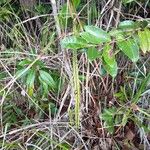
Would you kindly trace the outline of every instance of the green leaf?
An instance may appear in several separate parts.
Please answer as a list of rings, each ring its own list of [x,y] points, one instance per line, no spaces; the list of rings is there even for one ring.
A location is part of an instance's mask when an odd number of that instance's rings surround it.
[[[146,89],[150,82],[150,72],[146,77],[145,79],[142,79],[142,82],[140,86],[139,87],[139,88],[136,93],[132,101],[133,103],[137,103],[141,96],[141,95]]]
[[[4,72],[0,72],[0,80],[2,80],[6,78],[7,77],[7,73],[3,71]]]
[[[71,37],[67,37],[62,40],[61,43],[64,48],[73,49],[79,49],[87,47],[87,42],[83,39],[81,37],[69,36]]]
[[[20,69],[19,70],[18,69],[15,75],[16,78],[22,78],[25,77],[28,73],[30,71],[30,69],[26,71],[25,71],[26,70],[26,68]],[[24,72],[23,75],[22,72]],[[24,72],[25,71],[25,72]]]
[[[100,75],[103,76],[107,75],[107,71],[105,70],[103,65],[101,65],[100,68]]]
[[[86,80],[86,76],[84,75],[79,75],[79,80],[81,81],[85,81]]]
[[[140,47],[144,54],[145,53],[150,51],[150,30],[146,28],[145,27],[144,31],[138,31],[138,34]]]
[[[112,47],[109,45],[105,45],[103,49],[103,54],[102,55],[104,59],[104,60],[109,66],[113,67],[114,63],[116,62],[115,59],[115,55],[113,54]]]
[[[71,19],[72,21],[71,17],[71,13],[70,15],[68,7],[67,3],[66,3],[62,5],[59,12],[58,11],[58,16],[61,28],[65,28],[66,26],[70,24]]]
[[[147,27],[148,25],[148,21],[144,20],[142,21],[136,21],[135,24],[137,28],[139,28],[143,29]]]
[[[116,108],[112,107],[114,108],[105,109],[101,116],[100,116],[103,121],[105,122],[107,129],[112,135],[114,131],[115,122],[114,124],[114,119],[116,111],[117,111]]]
[[[56,83],[55,82],[49,73],[43,70],[39,70],[41,80],[42,80],[52,88],[55,88],[56,87]]]
[[[0,21],[9,21],[11,16],[11,11],[8,11],[10,10],[4,7],[0,7]]]
[[[34,88],[34,83],[36,75],[35,69],[34,71],[33,69],[29,71],[27,77],[26,83],[28,88],[28,93],[31,97],[32,96]]]
[[[103,59],[103,66],[104,68],[113,78],[116,77],[116,76],[118,72],[118,67],[116,62],[113,67],[109,66]]]
[[[136,27],[136,26],[135,22],[130,20],[125,20],[127,21],[120,22],[119,26],[117,27],[120,29],[127,30],[131,29],[135,29]]]
[[[59,10],[59,15],[66,19],[66,16],[67,18],[71,16],[70,15],[69,12],[68,7],[66,3],[62,5],[60,11]],[[68,16],[68,15],[69,15],[69,16]]]
[[[119,103],[124,104],[125,100],[126,102],[126,98],[125,94],[127,94],[122,91],[123,88],[121,86],[121,90],[119,92],[115,93],[114,94],[114,95],[117,99]]]
[[[32,86],[34,83],[36,73],[35,70],[32,69],[28,72],[26,84],[30,86]]]
[[[39,75],[39,80],[42,86],[44,92],[43,95],[47,94],[45,95],[47,95],[49,91],[48,86],[48,84],[43,81]]]
[[[121,51],[127,56],[129,56],[127,57],[133,61],[131,62],[137,62],[139,58],[139,48],[136,41],[133,39],[129,39],[127,40],[121,41],[117,43],[118,46]]]
[[[92,47],[88,48],[87,52],[87,56],[90,61],[96,60],[95,59],[100,57],[100,53],[98,51],[95,47]]]
[[[51,102],[50,101],[49,106],[50,110],[52,115],[56,114],[58,110],[55,104]]]
[[[100,44],[100,39],[96,37],[95,36],[90,34],[87,32],[83,32],[79,35],[89,43],[96,44]]]
[[[123,114],[122,123],[121,123],[123,127],[127,124],[128,120],[128,116],[125,112],[125,114]]]
[[[115,37],[125,34],[123,33],[125,32],[120,29],[112,29],[109,33],[111,36]]]
[[[35,66],[38,66],[40,68],[45,68],[45,64],[40,60],[38,60],[35,64]]]
[[[84,28],[86,32],[90,34],[92,40],[93,37],[96,42],[94,43],[96,44],[106,42],[110,42],[111,40],[111,39],[108,33],[105,31],[97,27],[93,26],[85,26]],[[86,36],[85,33],[81,36],[83,36],[87,38],[87,34]],[[89,40],[89,37],[88,38]]]
[[[106,71],[113,77],[115,77],[117,74],[118,69],[117,64],[115,57],[115,56],[112,52],[111,46],[109,45],[105,45],[104,49],[103,50],[102,59],[103,57],[102,61],[103,59],[103,66]]]
[[[18,65],[24,67],[22,66],[29,65],[31,62],[31,60],[27,59],[22,60],[21,63],[20,61]]]
[[[82,0],[72,0],[72,2],[76,9],[78,7],[81,1]]]

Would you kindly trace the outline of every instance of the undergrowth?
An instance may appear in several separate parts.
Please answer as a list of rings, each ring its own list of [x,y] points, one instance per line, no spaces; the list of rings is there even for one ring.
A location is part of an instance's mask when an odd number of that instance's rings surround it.
[[[29,149],[30,150],[48,150],[55,149],[68,150],[72,149],[99,150],[112,150],[131,149],[148,150],[150,146],[150,67],[150,0],[107,0],[88,0],[52,1],[42,0],[1,0],[0,3],[0,149],[13,150]]]

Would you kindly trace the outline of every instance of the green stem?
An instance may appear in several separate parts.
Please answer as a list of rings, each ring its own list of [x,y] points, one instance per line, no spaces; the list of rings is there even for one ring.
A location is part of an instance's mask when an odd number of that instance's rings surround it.
[[[80,122],[80,116],[79,118],[80,112],[80,89],[79,76],[78,71],[79,73],[78,66],[77,56],[77,52],[75,49],[73,52],[73,79],[74,91],[75,105],[75,124],[78,129]]]

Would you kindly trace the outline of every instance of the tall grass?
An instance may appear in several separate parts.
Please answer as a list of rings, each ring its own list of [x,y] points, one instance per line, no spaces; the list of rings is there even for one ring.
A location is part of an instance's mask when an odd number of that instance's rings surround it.
[[[141,40],[137,38],[145,34],[145,26],[149,31],[149,8],[150,10],[149,0],[141,1],[111,1],[99,0],[85,1],[76,0],[74,1],[56,1],[46,2],[41,0],[33,7],[26,8],[21,6],[19,1],[5,0],[0,2],[0,149],[28,149],[39,150],[60,149],[64,150],[75,149],[102,149],[106,150],[113,149],[148,149],[150,146],[150,140],[149,138],[150,130],[149,91],[149,47],[149,36],[143,40],[147,47],[146,52],[141,50],[144,48],[140,46],[140,59],[136,64],[131,62],[126,56],[122,54],[117,46],[115,39],[111,39],[112,52],[115,53],[118,66],[118,72],[116,77],[112,78],[107,71],[103,64],[104,53],[102,54],[104,44],[96,46],[97,52],[94,56],[94,49],[91,53],[85,48],[75,50],[64,48],[62,43],[63,39],[73,36],[78,36],[84,29],[84,25],[91,25],[96,26],[108,32],[112,35],[116,34],[116,29],[120,23],[125,20],[136,21],[140,22],[140,29],[132,30],[131,26],[127,24],[126,41],[133,35],[137,35],[135,41]],[[118,38],[122,38],[119,34]]]

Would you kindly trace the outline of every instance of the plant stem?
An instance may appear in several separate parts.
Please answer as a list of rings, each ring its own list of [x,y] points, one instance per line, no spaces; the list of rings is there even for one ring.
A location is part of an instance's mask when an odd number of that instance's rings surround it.
[[[73,79],[74,85],[73,83],[74,87],[74,91],[75,105],[75,124],[78,129],[80,122],[80,116],[79,118],[80,112],[80,89],[79,76],[78,72],[79,72],[78,68],[77,57],[77,52],[75,49],[73,52]]]

